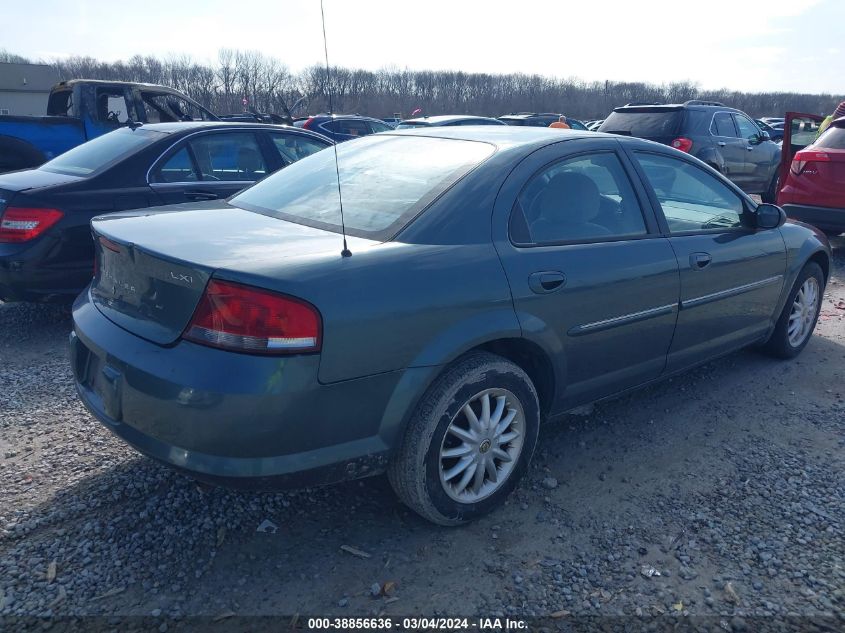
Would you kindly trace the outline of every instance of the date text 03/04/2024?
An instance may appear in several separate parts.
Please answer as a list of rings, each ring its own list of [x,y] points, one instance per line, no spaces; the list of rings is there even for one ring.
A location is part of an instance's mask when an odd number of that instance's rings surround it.
[[[488,631],[527,630],[527,624],[524,620],[494,617],[484,618],[414,617],[395,618],[389,617],[327,617],[323,618],[307,618],[307,628],[311,630],[363,630],[384,631],[396,629],[409,631],[432,630],[473,630]]]

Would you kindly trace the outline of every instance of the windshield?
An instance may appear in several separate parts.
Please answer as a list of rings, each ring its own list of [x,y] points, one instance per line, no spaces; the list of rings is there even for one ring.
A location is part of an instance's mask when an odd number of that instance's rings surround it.
[[[494,152],[493,145],[481,142],[423,137],[381,135],[371,136],[337,146],[337,151],[346,231],[351,235],[383,241],[391,238],[439,195],[471,169]],[[335,154],[332,150],[313,154],[287,167],[234,197],[230,202],[234,206],[310,226],[340,232],[341,227]]]
[[[82,144],[62,154],[41,166],[42,170],[69,175],[86,176],[99,171],[163,137],[163,133],[150,130],[124,128],[109,133]]]

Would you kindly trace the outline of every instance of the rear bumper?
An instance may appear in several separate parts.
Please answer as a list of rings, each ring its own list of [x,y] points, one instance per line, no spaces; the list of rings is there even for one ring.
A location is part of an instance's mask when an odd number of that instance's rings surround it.
[[[70,303],[85,287],[91,280],[93,268],[93,258],[89,261],[69,261],[55,255],[62,250],[57,247],[58,241],[49,236],[29,243],[0,243],[0,299],[8,301],[57,302]]]
[[[416,391],[403,387],[418,369],[393,372],[327,385],[318,383],[319,356],[265,357],[233,353],[182,341],[168,348],[156,345],[127,332],[104,317],[84,293],[73,306],[74,330],[71,336],[71,357],[77,390],[84,404],[109,430],[141,452],[197,478],[234,487],[273,489],[326,484],[383,472],[401,420],[388,412],[407,410],[411,405],[402,401]]]
[[[788,217],[799,220],[812,225],[822,230],[829,232],[845,232],[845,208],[840,208],[824,207],[805,205],[787,203],[782,205]]]

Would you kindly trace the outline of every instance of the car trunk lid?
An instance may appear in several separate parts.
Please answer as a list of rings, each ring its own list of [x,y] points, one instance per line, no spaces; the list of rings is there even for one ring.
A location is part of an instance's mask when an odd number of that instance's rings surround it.
[[[91,289],[91,297],[98,309],[115,324],[147,340],[163,345],[173,344],[186,328],[210,278],[217,270],[229,268],[240,272],[268,268],[266,264],[288,258],[311,258],[320,253],[341,253],[341,236],[333,232],[300,225],[218,203],[211,206],[206,203],[170,207],[156,211],[147,210],[102,216],[93,220],[96,254],[95,274]],[[358,238],[349,238],[350,248],[362,248],[375,242]]]

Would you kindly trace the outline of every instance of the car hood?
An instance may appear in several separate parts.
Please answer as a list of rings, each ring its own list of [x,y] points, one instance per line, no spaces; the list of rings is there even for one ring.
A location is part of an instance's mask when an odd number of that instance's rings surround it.
[[[18,192],[78,182],[84,178],[78,176],[62,174],[40,169],[29,169],[19,171],[0,174],[0,188],[7,191]]]

